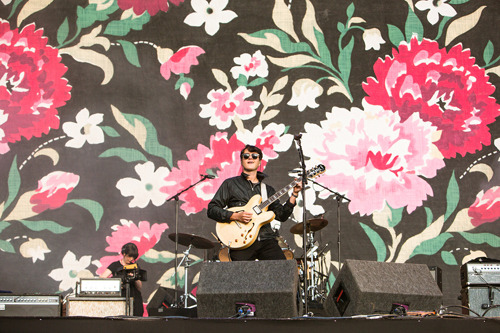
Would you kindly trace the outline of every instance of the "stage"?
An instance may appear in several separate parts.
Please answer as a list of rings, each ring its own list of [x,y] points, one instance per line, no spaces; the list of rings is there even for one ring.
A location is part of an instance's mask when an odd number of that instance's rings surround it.
[[[496,332],[500,332],[500,317],[493,318],[463,317],[458,315],[447,317],[377,317],[354,318],[312,317],[288,319],[266,319],[250,318],[238,319],[216,318],[157,317],[140,318],[136,317],[115,317],[101,318],[79,317],[6,317],[0,318],[0,332],[70,332],[74,333],[85,332],[144,332],[159,331],[180,333],[187,332],[236,332],[241,333],[270,332],[277,333],[312,332],[316,333],[325,332],[334,332],[338,333],[347,332],[368,332],[401,333],[424,332],[429,333],[458,332]]]

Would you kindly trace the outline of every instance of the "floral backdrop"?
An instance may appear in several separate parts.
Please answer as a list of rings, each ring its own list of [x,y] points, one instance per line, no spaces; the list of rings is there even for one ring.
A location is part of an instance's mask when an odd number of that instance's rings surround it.
[[[0,289],[21,293],[70,293],[80,277],[96,276],[120,256],[121,245],[130,241],[139,245],[139,265],[149,273],[142,292],[146,303],[159,286],[174,287],[175,244],[168,236],[175,232],[193,234],[215,242],[215,223],[206,217],[206,206],[223,180],[240,172],[239,152],[246,143],[262,147],[264,155],[262,166],[276,190],[287,185],[294,178],[290,171],[300,166],[295,135],[302,134],[301,143],[308,168],[324,163],[326,172],[309,185],[305,193],[307,218],[324,217],[329,225],[315,234],[315,243],[323,249],[322,268],[328,287],[335,279],[341,262],[348,258],[379,261],[423,263],[443,269],[444,305],[457,304],[460,291],[459,265],[478,257],[500,258],[500,210],[499,127],[500,36],[494,28],[499,25],[500,5],[497,0],[256,0],[252,1],[220,0],[1,0],[0,9],[0,256],[2,265]],[[212,258],[204,250],[195,248],[190,251],[191,269],[184,280],[184,266],[177,269],[179,291],[186,281],[194,294],[201,261]],[[289,232],[294,223],[302,221],[303,205],[299,204],[290,220],[279,227],[281,234],[297,256],[301,256],[302,237]],[[350,201],[338,199],[331,191],[345,195]],[[179,260],[187,246],[178,246]],[[215,176],[200,182],[202,175]],[[339,229],[341,254],[337,250]]]

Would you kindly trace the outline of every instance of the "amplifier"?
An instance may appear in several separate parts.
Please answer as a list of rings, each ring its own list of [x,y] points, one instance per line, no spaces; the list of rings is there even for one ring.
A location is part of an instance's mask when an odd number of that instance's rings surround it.
[[[114,297],[121,297],[121,292],[122,282],[120,278],[81,278],[79,284],[77,284],[76,293],[77,296],[88,297],[107,297],[105,296]]]
[[[488,285],[500,285],[500,262],[475,262],[473,263],[467,263],[461,266],[460,271],[461,281],[463,289],[468,286],[479,285],[487,286]]]
[[[463,314],[467,314],[471,316],[496,317],[500,317],[500,287],[488,286],[490,287],[482,286],[474,286],[470,287],[467,287],[461,290],[461,295],[462,305],[465,307],[462,311]]]
[[[67,316],[103,317],[114,316],[125,316],[133,313],[133,298],[129,298],[129,311],[127,311],[126,297],[105,297],[101,298],[97,297],[69,297],[67,305]]]
[[[0,294],[0,316],[19,317],[61,317],[61,299],[60,295],[24,295],[4,294]]]

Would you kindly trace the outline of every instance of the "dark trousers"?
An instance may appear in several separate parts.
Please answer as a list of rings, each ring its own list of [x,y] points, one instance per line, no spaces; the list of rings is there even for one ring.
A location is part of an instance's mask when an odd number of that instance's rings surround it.
[[[281,248],[278,243],[275,239],[269,239],[267,240],[259,241],[255,241],[251,246],[245,249],[241,250],[230,250],[231,261],[245,261],[258,259],[259,260],[287,260]]]

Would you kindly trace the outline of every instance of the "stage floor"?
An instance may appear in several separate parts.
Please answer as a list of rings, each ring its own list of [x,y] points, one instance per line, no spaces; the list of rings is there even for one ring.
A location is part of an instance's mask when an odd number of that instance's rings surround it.
[[[318,317],[287,319],[268,319],[248,318],[244,319],[167,317],[151,317],[147,318],[131,317],[115,317],[101,318],[79,317],[0,317],[0,332],[21,332],[25,333],[34,332],[69,332],[73,333],[86,332],[144,332],[157,331],[181,333],[202,332],[230,332],[245,333],[268,332],[277,333],[312,332],[316,333],[327,332],[343,333],[364,332],[404,333],[423,332],[429,333],[458,332],[467,332],[496,333],[500,332],[500,317],[490,318],[458,317],[407,317],[385,318],[375,317],[369,318],[322,318]]]

